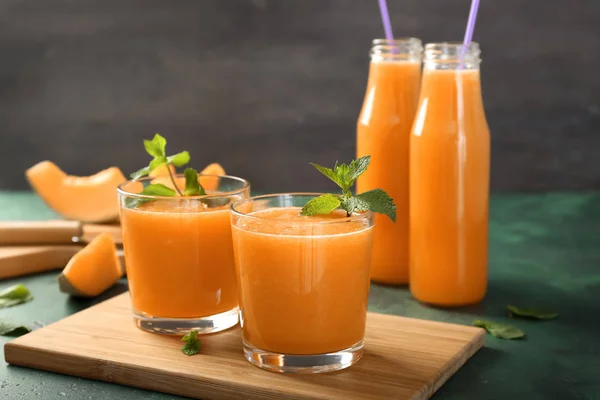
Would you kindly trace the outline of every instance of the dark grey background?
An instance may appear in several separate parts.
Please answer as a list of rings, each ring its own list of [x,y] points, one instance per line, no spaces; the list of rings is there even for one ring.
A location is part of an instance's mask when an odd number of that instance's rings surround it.
[[[383,34],[375,0],[0,0],[0,189],[26,188],[23,170],[38,161],[50,158],[70,173],[85,175],[115,164],[128,173],[144,165],[148,157],[142,152],[141,139],[161,131],[168,139],[171,153],[189,148],[196,168],[213,161],[220,161],[230,173],[248,178],[257,190],[318,190],[332,187],[308,166],[309,161],[329,163],[354,157],[355,126],[366,84],[370,40]],[[484,100],[493,137],[492,186],[494,190],[540,190],[600,188],[600,0],[483,0],[475,36],[482,46]],[[470,0],[388,0],[396,35],[417,36],[426,41],[462,40]]]

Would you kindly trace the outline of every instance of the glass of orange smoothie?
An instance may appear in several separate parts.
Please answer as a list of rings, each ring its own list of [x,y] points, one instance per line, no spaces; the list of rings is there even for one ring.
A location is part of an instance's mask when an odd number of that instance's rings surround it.
[[[134,182],[130,181],[119,186],[120,213],[127,273],[135,323],[141,329],[155,333],[180,335],[196,329],[200,333],[213,333],[232,327],[238,322],[238,302],[229,212],[230,203],[249,196],[250,186],[248,182],[237,177],[201,175],[199,179],[204,186],[214,188],[202,196],[168,197],[142,195],[141,190],[152,182],[153,178],[144,178]],[[174,180],[180,180],[185,178],[178,176]]]
[[[264,369],[280,372],[326,372],[346,368],[359,360],[362,354],[367,308],[373,224],[373,212],[356,213],[348,217],[345,211],[337,210],[327,215],[300,216],[301,207],[320,194],[291,193],[260,196],[238,201],[231,206],[231,221],[240,303],[244,353],[248,361]]]

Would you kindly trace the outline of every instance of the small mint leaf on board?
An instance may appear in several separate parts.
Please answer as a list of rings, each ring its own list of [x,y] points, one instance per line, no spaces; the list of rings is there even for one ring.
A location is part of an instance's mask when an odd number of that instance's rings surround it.
[[[472,325],[483,328],[490,334],[498,338],[510,340],[519,339],[524,337],[525,333],[521,330],[513,326],[484,320],[475,320]]]
[[[22,284],[17,284],[6,289],[0,292],[0,309],[11,307],[31,301],[33,297],[27,288]]]
[[[148,154],[156,158],[161,157],[165,157],[166,153],[166,145],[167,143],[165,138],[160,135],[157,132],[152,140],[144,140],[144,146]]]
[[[189,163],[190,159],[190,155],[188,151],[183,151],[181,152],[176,154],[172,156],[167,157],[166,162],[170,164],[172,164],[176,167],[181,167]]]
[[[556,318],[559,314],[555,312],[533,308],[523,308],[510,305],[506,305],[509,312],[509,316],[511,317],[515,316],[525,318],[535,319],[542,320],[550,320]]]
[[[361,207],[355,211],[363,211],[367,210],[383,214],[389,217],[394,223],[396,220],[396,207],[393,199],[382,189],[375,189],[370,191],[364,192],[355,196],[356,201],[355,201],[354,207]]]
[[[182,337],[181,341],[186,342],[181,348],[181,352],[189,356],[191,356],[198,353],[200,349],[201,342],[198,338],[198,331],[194,330]]]
[[[310,216],[322,214],[328,214],[340,207],[341,203],[341,199],[337,196],[332,194],[325,194],[310,200],[302,209],[300,214],[306,216]]]
[[[32,331],[30,328],[26,326],[12,323],[7,321],[0,321],[0,335],[3,336],[14,336],[14,337],[23,335]]]
[[[198,179],[198,175],[197,171],[191,168],[187,168],[184,172],[185,180],[185,184],[184,195],[187,196],[202,195],[206,195],[204,188],[200,184]]]
[[[341,188],[344,189],[341,182],[338,177],[338,176],[334,171],[333,169],[319,165],[314,163],[309,163],[314,167],[320,172],[331,180],[335,183]]]

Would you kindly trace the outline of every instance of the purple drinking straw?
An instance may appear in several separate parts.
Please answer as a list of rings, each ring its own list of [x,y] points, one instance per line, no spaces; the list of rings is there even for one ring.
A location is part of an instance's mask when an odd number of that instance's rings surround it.
[[[476,21],[479,4],[479,0],[472,0],[472,2],[468,19],[463,45],[461,52],[461,59],[465,53],[472,40],[474,30]]]
[[[379,0],[379,6],[383,24],[385,33],[386,39],[390,41],[393,41],[393,36],[391,24],[388,10],[386,2],[386,0]]]

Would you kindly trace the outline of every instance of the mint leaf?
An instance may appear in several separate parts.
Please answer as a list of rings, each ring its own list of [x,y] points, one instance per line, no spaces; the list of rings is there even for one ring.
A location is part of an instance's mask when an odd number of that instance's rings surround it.
[[[309,216],[323,214],[327,214],[331,212],[340,207],[341,203],[341,199],[337,196],[332,194],[324,194],[307,202],[305,206],[302,209],[300,214],[305,216]]]
[[[368,210],[374,212],[380,213],[388,216],[394,223],[396,219],[396,207],[393,200],[386,192],[381,189],[375,189],[356,195],[351,205],[354,209],[354,211],[364,211]]]
[[[339,179],[337,174],[330,168],[319,165],[314,163],[309,163],[314,167],[320,172],[331,180],[343,189],[342,183]]]
[[[200,184],[198,179],[198,175],[197,171],[191,168],[187,168],[184,172],[185,180],[185,186],[184,195],[187,196],[202,195],[206,195],[206,192]]]
[[[368,155],[352,161],[349,166],[350,173],[350,177],[352,181],[352,185],[356,180],[356,179],[366,171],[370,163],[370,157],[372,156]]]
[[[534,308],[521,308],[510,305],[507,305],[507,309],[509,310],[509,316],[511,317],[516,316],[526,318],[542,320],[548,320],[556,318],[558,315],[558,313],[549,311],[542,310]]]
[[[20,325],[5,321],[0,321],[0,336],[20,336],[25,334],[31,332],[31,329],[26,326]]]
[[[167,157],[166,160],[167,163],[172,164],[177,167],[181,167],[190,162],[190,156],[188,151],[183,151],[181,152],[176,154],[172,156]]]
[[[166,139],[159,134],[157,132],[152,140],[144,140],[144,146],[148,154],[154,157],[166,157]]]
[[[0,309],[11,307],[31,301],[33,297],[27,288],[22,284],[17,284],[6,289],[0,292]]]
[[[151,170],[150,167],[145,167],[129,175],[134,180],[136,180],[144,176],[149,174]]]
[[[198,353],[200,349],[201,342],[198,338],[198,331],[194,330],[182,337],[181,341],[186,342],[181,348],[181,352],[189,356],[191,356]]]
[[[145,187],[140,194],[144,195],[153,196],[176,196],[176,191],[162,184],[152,184]]]
[[[493,336],[503,339],[511,340],[523,338],[526,334],[521,330],[512,326],[494,322],[490,321],[480,320],[474,320],[473,325],[483,328],[489,333]]]

